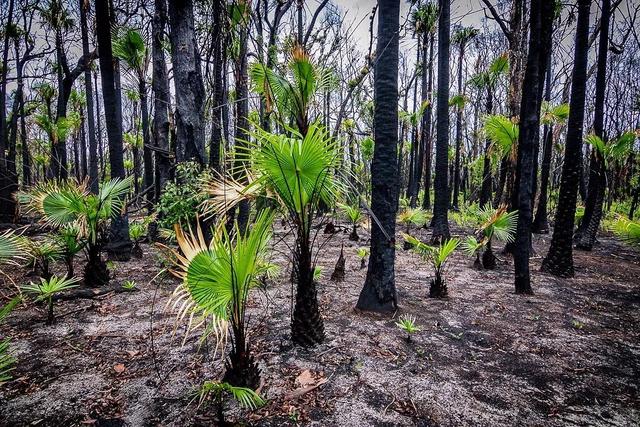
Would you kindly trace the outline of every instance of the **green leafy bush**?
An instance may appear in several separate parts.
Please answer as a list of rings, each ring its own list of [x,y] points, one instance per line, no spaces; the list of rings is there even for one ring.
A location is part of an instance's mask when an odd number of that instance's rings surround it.
[[[169,229],[173,229],[174,224],[180,224],[184,229],[194,225],[196,217],[199,211],[199,205],[208,197],[201,189],[200,180],[209,174],[208,172],[202,172],[198,164],[194,162],[185,162],[177,165],[175,180],[166,184],[158,204],[157,205],[158,224],[160,228]]]

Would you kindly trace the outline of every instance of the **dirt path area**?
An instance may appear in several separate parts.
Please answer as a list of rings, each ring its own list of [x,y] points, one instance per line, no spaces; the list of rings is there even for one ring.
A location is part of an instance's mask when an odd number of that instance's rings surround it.
[[[502,259],[496,271],[474,271],[471,260],[459,252],[452,263],[448,300],[428,299],[429,268],[413,253],[398,252],[397,281],[401,314],[414,315],[421,330],[409,344],[390,318],[358,313],[353,308],[365,275],[356,256],[356,245],[341,233],[334,236],[319,262],[324,272],[319,291],[327,335],[325,344],[309,350],[293,347],[288,339],[291,289],[287,267],[278,281],[255,293],[251,301],[252,348],[263,369],[261,393],[268,401],[265,407],[250,413],[229,405],[228,418],[250,425],[387,426],[403,425],[440,426],[592,425],[627,426],[640,423],[640,258],[638,252],[606,236],[592,253],[576,253],[577,278],[563,281],[537,272],[541,258],[533,258],[535,296],[514,295],[511,261]],[[17,363],[13,380],[0,388],[0,426],[131,425],[215,425],[215,411],[198,405],[192,392],[203,380],[219,378],[222,368],[208,342],[201,346],[196,335],[184,340],[184,324],[175,327],[175,316],[163,309],[176,283],[174,278],[152,280],[159,270],[156,249],[145,244],[143,259],[114,265],[116,284],[135,279],[139,291],[113,293],[94,298],[59,302],[57,324],[44,326],[44,310],[31,305],[18,308],[0,329],[0,336],[10,336]],[[341,284],[328,281],[343,240],[347,259],[347,276]],[[290,394],[300,387],[300,375],[311,385],[323,384],[299,397]],[[548,237],[535,239],[537,254],[544,254],[549,241]],[[274,255],[276,264],[287,265],[284,244]],[[18,284],[26,282],[22,271],[9,270]],[[3,293],[9,295],[13,288],[5,283]]]

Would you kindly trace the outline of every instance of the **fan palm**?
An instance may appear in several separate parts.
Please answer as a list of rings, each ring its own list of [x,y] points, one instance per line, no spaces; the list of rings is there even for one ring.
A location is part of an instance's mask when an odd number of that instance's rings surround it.
[[[105,262],[101,257],[101,252],[106,240],[107,225],[114,216],[119,215],[124,206],[124,197],[129,192],[131,185],[131,177],[124,179],[112,179],[101,184],[98,194],[91,194],[86,183],[78,183],[70,180],[60,183],[50,182],[36,186],[18,196],[27,209],[42,214],[44,223],[57,228],[72,224],[77,226],[83,239],[86,239],[86,245],[88,261],[84,273],[85,285],[98,286],[108,283],[109,273]]]
[[[74,276],[74,258],[84,247],[84,242],[81,237],[80,228],[75,224],[70,224],[61,228],[55,238],[57,244],[61,251],[67,267],[67,278],[70,278]]]
[[[57,242],[51,239],[37,240],[30,240],[25,237],[24,245],[29,258],[29,265],[33,267],[33,271],[39,274],[42,279],[49,279],[52,275],[50,269],[50,265],[60,259],[63,255],[61,247],[59,246]]]
[[[298,46],[293,48],[288,66],[287,75],[283,75],[259,63],[255,63],[250,66],[249,72],[255,91],[265,97],[267,111],[276,110],[279,120],[285,124],[291,120],[303,136],[307,133],[311,121],[309,117],[309,108],[317,92],[322,91],[329,87],[332,81],[332,73],[328,70],[321,70],[312,62],[309,56],[302,47]]]
[[[176,274],[183,279],[171,298],[171,305],[178,310],[178,319],[189,318],[188,332],[203,324],[206,319],[210,320],[208,328],[216,337],[216,350],[224,347],[230,329],[232,333],[232,347],[228,360],[224,380],[235,386],[257,388],[260,381],[259,370],[251,354],[246,338],[247,319],[245,310],[250,291],[260,284],[259,278],[263,272],[268,241],[271,236],[272,212],[264,209],[253,226],[244,233],[240,233],[237,222],[234,226],[234,233],[230,236],[221,223],[208,246],[199,227],[196,234],[184,232],[179,224],[175,225],[177,242],[181,252],[173,251],[176,258]]]
[[[514,242],[517,224],[517,211],[508,212],[505,206],[495,209],[488,207],[480,209],[478,214],[480,225],[478,232],[482,235],[482,239],[484,248],[482,256],[482,263],[485,269],[494,269],[496,265],[495,261],[496,259],[492,249],[492,241],[494,237],[500,241],[506,243]]]
[[[225,396],[231,396],[242,407],[252,410],[264,405],[265,402],[263,398],[253,390],[249,388],[239,387],[234,386],[226,382],[210,381],[205,381],[198,390],[200,405],[208,398],[213,398],[218,414],[218,421],[221,425],[225,425],[224,412],[224,408]]]
[[[412,250],[426,260],[431,263],[434,273],[434,278],[431,280],[429,297],[441,298],[447,296],[448,292],[446,279],[448,260],[460,243],[459,239],[455,238],[448,239],[444,241],[438,246],[429,245],[410,235],[403,233],[404,240],[411,245]]]
[[[5,339],[0,342],[0,386],[5,382],[11,378],[10,371],[11,371],[16,360],[9,352],[10,339]],[[16,297],[0,309],[0,323],[2,323],[13,309],[20,301],[20,297]]]
[[[484,125],[484,131],[487,137],[492,143],[492,150],[502,158],[507,157],[515,161],[516,151],[516,147],[519,135],[519,126],[506,117],[501,115],[489,115],[485,118]]]
[[[11,229],[0,234],[0,263],[7,263],[19,258],[23,248],[22,240],[14,234],[14,233]]]
[[[56,276],[52,276],[47,279],[41,278],[39,283],[31,283],[23,287],[23,291],[29,294],[35,295],[37,301],[45,301],[48,307],[47,324],[51,324],[55,321],[53,309],[53,296],[57,294],[70,289],[76,287],[75,283],[80,280],[77,278],[60,278]]]
[[[319,310],[313,273],[315,264],[312,240],[312,221],[321,202],[332,207],[343,188],[335,173],[340,163],[339,147],[322,126],[315,123],[310,126],[306,135],[293,131],[291,137],[269,133],[259,129],[254,134],[254,139],[239,149],[238,155],[245,156],[250,166],[249,171],[249,184],[245,185],[229,180],[214,179],[205,185],[205,189],[212,197],[205,205],[205,211],[220,215],[244,198],[257,197],[265,193],[276,202],[285,213],[295,234],[294,263],[293,275],[297,287],[295,307],[292,322],[292,340],[302,345],[313,345],[324,340],[324,326]]]
[[[349,236],[349,240],[358,241],[359,237],[357,233],[357,228],[359,223],[363,220],[363,216],[361,211],[359,207],[340,203],[338,203],[337,206],[342,212],[352,225],[352,229]]]

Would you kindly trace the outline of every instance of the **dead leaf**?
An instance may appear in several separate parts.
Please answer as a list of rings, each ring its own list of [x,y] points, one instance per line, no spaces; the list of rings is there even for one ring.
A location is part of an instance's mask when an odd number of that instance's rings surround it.
[[[321,375],[323,374],[317,374],[317,378],[313,372],[307,369],[301,372],[296,379],[295,383],[298,388],[286,395],[284,398],[288,400],[297,398],[313,390],[326,383],[328,380]]]
[[[140,351],[136,350],[127,350],[126,352],[130,357],[134,357],[140,354]]]
[[[121,373],[125,371],[125,369],[126,369],[124,364],[119,363],[113,366],[114,369],[117,373]]]
[[[328,381],[326,378],[322,378],[314,385],[306,387],[299,388],[289,393],[285,396],[285,399],[288,400],[295,399],[315,389],[324,384]]]
[[[306,369],[308,370],[304,370],[301,374],[299,374],[295,381],[296,386],[301,387],[305,387],[311,385],[315,385],[316,381],[312,374],[310,370]]]

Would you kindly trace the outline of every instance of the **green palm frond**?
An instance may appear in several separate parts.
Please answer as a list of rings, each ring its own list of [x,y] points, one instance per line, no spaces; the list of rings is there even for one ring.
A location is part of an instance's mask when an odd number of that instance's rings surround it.
[[[624,241],[632,245],[636,246],[640,246],[640,223],[633,221],[627,220],[629,219],[623,217],[619,217],[616,221],[614,221],[611,227],[611,231],[619,237]]]
[[[454,32],[451,38],[451,43],[457,45],[462,46],[460,45],[465,45],[471,40],[479,34],[479,30],[475,28],[471,27],[462,27]]]
[[[84,247],[84,243],[81,236],[81,232],[78,226],[72,223],[61,228],[55,238],[55,240],[62,251],[68,256],[72,256],[80,252]]]
[[[548,101],[543,101],[541,109],[541,122],[544,124],[552,124],[561,123],[565,122],[568,118],[569,114],[569,104],[565,103],[554,106],[547,102]]]
[[[405,241],[411,244],[412,250],[427,260],[431,262],[435,270],[441,270],[444,266],[448,259],[458,246],[460,244],[460,240],[456,238],[452,238],[445,241],[440,246],[435,246],[429,245],[410,235],[403,233],[402,235]]]
[[[10,339],[5,339],[0,342],[0,385],[12,378],[11,377],[10,372],[14,369],[13,366],[17,360],[9,352]],[[8,303],[1,308],[0,309],[0,323],[4,321],[9,314],[20,301],[20,297],[15,297]]]
[[[413,12],[412,19],[412,23],[416,33],[421,34],[430,34],[434,32],[438,21],[438,8],[436,2],[430,2],[421,6]]]
[[[504,75],[508,74],[509,70],[509,66],[508,53],[505,52],[501,55],[495,58],[490,65],[488,69],[489,73],[495,76]]]
[[[53,275],[49,280],[41,278],[39,283],[32,282],[29,284],[22,287],[22,289],[25,293],[34,295],[36,297],[36,301],[47,300],[54,295],[78,286],[74,283],[76,283],[81,279],[77,278],[61,278]]]
[[[13,231],[9,230],[0,234],[0,263],[3,263],[19,259],[24,250],[23,245],[23,241],[15,235]]]
[[[176,224],[176,237],[180,252],[174,251],[176,262],[175,274],[182,279],[182,283],[175,291],[170,302],[177,311],[178,319],[189,318],[188,331],[199,326],[206,317],[212,319],[212,329],[216,337],[216,350],[226,342],[227,324],[242,317],[244,310],[244,303],[250,290],[259,284],[258,278],[264,266],[267,244],[271,236],[271,226],[274,216],[273,212],[264,210],[250,229],[243,236],[235,223],[234,232],[230,237],[223,224],[218,227],[212,241],[207,245],[200,229],[195,233],[185,234],[180,225]]]
[[[245,185],[227,177],[213,177],[205,183],[204,188],[212,198],[204,207],[206,213],[220,214],[246,198],[252,198],[265,194],[275,199],[289,214],[307,226],[311,213],[315,210],[321,201],[331,207],[343,192],[343,183],[336,175],[339,165],[339,147],[329,134],[320,124],[315,123],[310,126],[305,138],[294,132],[292,136],[274,134],[258,129],[253,133],[254,138],[247,142],[247,146],[239,147],[237,156],[251,165],[247,172],[249,176],[249,184]]]
[[[449,101],[449,106],[451,107],[455,107],[460,110],[461,109],[463,109],[467,101],[467,99],[465,95],[459,94],[460,95],[455,95],[450,98]]]
[[[425,224],[427,220],[427,212],[420,208],[412,208],[406,207],[398,216],[398,220],[402,223],[406,225],[421,226]]]
[[[353,206],[341,203],[337,203],[337,207],[341,210],[345,217],[353,224],[357,224],[362,221],[363,217],[362,212],[358,206]]]
[[[265,403],[264,399],[256,392],[248,388],[233,386],[226,382],[210,381],[205,381],[198,390],[199,399],[201,403],[210,396],[213,396],[214,400],[221,402],[223,394],[228,393],[241,407],[252,410],[256,409],[264,405]]]
[[[506,117],[501,115],[490,115],[485,118],[483,129],[486,135],[492,143],[492,146],[494,150],[500,153],[503,157],[511,154],[515,146],[516,146],[519,135],[519,126]]]
[[[487,240],[483,239],[479,241],[473,236],[467,236],[467,238],[463,241],[461,245],[463,250],[467,255],[472,256],[476,255],[476,253],[486,245],[486,241]]]
[[[604,156],[606,152],[606,144],[601,138],[594,134],[588,134],[584,139],[585,142],[590,145],[602,156]]]
[[[139,32],[130,28],[119,28],[114,33],[112,43],[113,55],[126,63],[129,68],[138,71],[143,67],[146,53],[146,47],[143,38]]]
[[[638,136],[635,131],[628,131],[623,133],[617,138],[612,141],[608,144],[608,157],[614,160],[618,160],[619,161],[625,159],[626,157],[633,149],[634,144]]]

